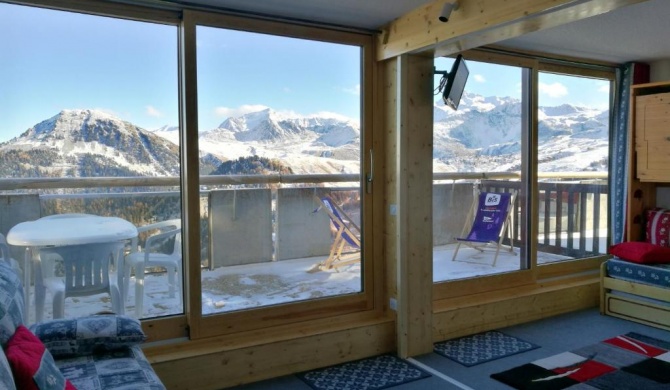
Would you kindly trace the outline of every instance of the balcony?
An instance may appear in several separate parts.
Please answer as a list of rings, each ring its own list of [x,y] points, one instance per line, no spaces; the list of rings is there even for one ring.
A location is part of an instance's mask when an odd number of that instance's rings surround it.
[[[328,257],[333,237],[327,213],[319,210],[313,196],[330,193],[360,227],[358,175],[241,175],[237,176],[202,176],[200,209],[202,306],[204,315],[361,292],[361,269],[358,263],[335,270],[307,272]],[[85,213],[121,217],[138,226],[157,221],[181,217],[179,179],[175,177],[143,178],[116,178],[0,179],[2,203],[0,230],[5,234],[16,223],[58,213]],[[541,174],[538,198],[539,208],[538,265],[594,256],[605,252],[607,241],[607,193],[606,174],[591,173]],[[473,183],[488,191],[518,191],[521,187],[516,173],[436,173],[434,177],[433,202],[434,282],[440,282],[514,271],[522,268],[518,240],[521,235],[520,215],[523,205],[518,196],[511,228],[517,245],[513,253],[501,251],[497,265],[492,267],[492,253],[461,249],[457,261],[452,261],[455,238],[462,235],[466,213],[473,201]],[[170,297],[167,292],[167,277],[162,269],[148,269],[144,279],[144,310],[140,317],[151,318],[183,313],[181,296]],[[65,316],[88,314],[112,308],[107,295],[66,299]],[[134,289],[130,288],[123,304],[128,315],[135,315]],[[47,295],[44,318],[51,318],[51,297]],[[13,247],[13,258],[22,259],[25,248]],[[142,233],[140,243],[148,237]],[[131,275],[130,286],[136,278]]]

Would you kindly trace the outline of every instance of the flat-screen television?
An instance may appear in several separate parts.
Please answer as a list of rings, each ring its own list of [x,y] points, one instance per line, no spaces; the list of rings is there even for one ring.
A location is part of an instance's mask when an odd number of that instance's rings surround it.
[[[465,61],[462,56],[459,54],[453,64],[451,71],[447,74],[447,79],[442,96],[445,104],[454,110],[457,110],[469,75],[469,71]]]

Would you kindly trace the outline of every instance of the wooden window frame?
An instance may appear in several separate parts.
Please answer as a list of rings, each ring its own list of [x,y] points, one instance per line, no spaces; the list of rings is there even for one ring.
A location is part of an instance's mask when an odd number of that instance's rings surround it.
[[[375,40],[371,34],[352,32],[236,16],[213,12],[204,12],[187,9],[165,10],[145,6],[97,0],[1,0],[5,3],[116,18],[178,26],[180,128],[184,129],[180,135],[181,175],[183,231],[184,268],[184,314],[141,320],[149,342],[189,338],[198,339],[232,334],[308,321],[322,321],[329,318],[333,324],[381,317],[383,313],[382,295],[383,291],[383,258],[374,256],[374,246],[381,247],[381,235],[375,240],[372,230],[364,227],[373,225],[373,218],[379,220],[380,216],[373,216],[373,193],[367,193],[364,178],[371,168],[371,161],[363,157],[369,155],[373,142],[373,90],[375,86]],[[195,33],[196,25],[200,25],[357,46],[361,48],[361,188],[362,205],[361,226],[363,232],[362,292],[340,296],[285,304],[203,317],[201,311],[199,207],[199,183],[197,133],[197,83]]]
[[[372,220],[372,194],[366,193],[364,183],[361,179],[363,248],[362,255],[362,292],[354,294],[262,307],[255,309],[203,316],[201,310],[201,280],[199,251],[201,243],[197,219],[199,215],[198,173],[196,164],[198,151],[193,142],[183,143],[187,148],[183,151],[185,171],[184,176],[186,192],[185,203],[186,218],[188,222],[187,233],[186,256],[189,260],[189,270],[186,285],[190,293],[187,304],[191,340],[279,326],[294,323],[347,315],[368,317],[372,311],[381,310],[379,303],[374,301],[376,282],[381,277],[374,269],[383,269],[379,261],[374,259],[372,231],[366,228]],[[374,43],[372,35],[338,31],[272,21],[251,19],[242,17],[188,10],[184,10],[182,24],[182,62],[183,66],[182,77],[184,92],[183,116],[185,120],[182,141],[197,139],[197,79],[195,37],[197,26],[203,26],[244,31],[341,44],[361,46],[361,178],[370,170],[369,161],[364,158],[372,142],[371,134],[372,122],[372,95],[366,91],[372,91]]]
[[[579,278],[597,273],[600,265],[607,255],[591,257],[544,265],[537,265],[537,244],[535,239],[527,245],[530,255],[530,268],[505,273],[434,283],[433,288],[433,301],[447,300],[495,291],[527,286],[531,288],[539,286],[546,280]],[[531,81],[532,91],[530,104],[532,123],[530,127],[536,136],[538,129],[537,113],[538,107],[538,77],[540,72],[556,73],[571,76],[590,77],[614,81],[614,68],[608,64],[566,65],[571,59],[541,57],[538,53],[520,53],[516,55],[494,49],[490,50],[483,50],[476,49],[461,53],[468,59],[494,64],[516,66],[532,70]],[[537,138],[534,136],[530,151],[531,177],[528,186],[529,195],[537,193]],[[536,201],[531,204],[530,215],[529,237],[537,237],[539,217]]]

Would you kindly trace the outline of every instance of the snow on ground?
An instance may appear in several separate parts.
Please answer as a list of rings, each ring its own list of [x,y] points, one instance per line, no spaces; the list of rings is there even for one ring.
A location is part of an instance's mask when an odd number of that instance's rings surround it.
[[[291,302],[359,292],[361,288],[360,265],[358,264],[343,268],[339,271],[335,270],[320,271],[311,273],[307,272],[317,263],[327,258],[323,257],[278,261],[267,263],[260,263],[219,268],[211,271],[202,271],[202,284],[203,314],[208,314],[252,308],[263,305],[272,305]]]
[[[361,288],[360,264],[356,264],[336,270],[306,272],[326,257],[309,258],[224,267],[212,270],[202,269],[202,292],[203,314],[213,314],[326,297],[360,292]],[[515,248],[514,253],[501,249],[496,266],[492,267],[493,251],[481,252],[461,245],[456,261],[452,261],[455,244],[434,247],[433,280],[437,282],[519,270],[519,249]],[[183,313],[180,293],[170,299],[168,292],[167,275],[163,274],[148,274],[145,278],[144,318],[158,317]],[[65,310],[66,317],[88,315],[111,309],[110,298],[106,293],[92,296],[66,299]],[[125,309],[127,315],[134,316],[134,278],[131,278]],[[545,263],[570,259],[569,257],[540,253],[538,263]],[[44,315],[44,320],[52,318],[51,294],[47,293]],[[34,322],[34,295],[32,295],[30,320]]]

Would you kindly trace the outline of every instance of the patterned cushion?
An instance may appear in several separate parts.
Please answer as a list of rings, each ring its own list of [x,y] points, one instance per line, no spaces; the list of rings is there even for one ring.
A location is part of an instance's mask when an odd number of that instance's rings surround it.
[[[94,315],[90,316],[46,321],[32,325],[31,329],[40,339],[56,358],[63,357],[88,355],[95,352],[106,352],[136,345],[144,341],[146,337],[138,320],[123,315]]]
[[[102,389],[117,390],[165,390],[165,387],[155,373],[139,346],[135,346],[101,354],[94,354],[57,360],[56,363],[63,375],[75,385],[78,390],[98,390]]]
[[[653,209],[647,210],[646,217],[646,242],[657,245],[666,246],[670,246],[670,210],[659,208],[655,208]]]
[[[0,262],[0,345],[5,346],[9,339],[13,335],[17,327],[23,323],[23,317],[24,301],[22,284],[20,278],[12,268],[5,262]]]
[[[609,248],[609,253],[621,259],[637,263],[648,264],[670,263],[670,247],[666,247],[653,244],[646,242],[624,242],[614,245]]]
[[[53,358],[49,352],[35,335],[30,332],[25,326],[20,325],[8,342],[6,350],[7,358],[11,365],[14,379],[19,388],[23,390],[56,390],[60,389],[69,390],[76,390],[69,381],[66,380],[56,365]]]
[[[14,383],[14,379],[11,370],[11,368],[2,348],[0,348],[0,390],[16,390]]]

